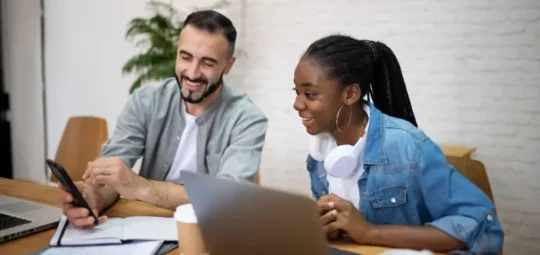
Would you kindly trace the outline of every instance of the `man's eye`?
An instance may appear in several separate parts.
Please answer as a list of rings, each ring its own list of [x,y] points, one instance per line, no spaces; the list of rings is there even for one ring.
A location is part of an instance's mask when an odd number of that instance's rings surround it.
[[[212,62],[209,62],[205,61],[203,63],[205,66],[212,67],[216,65]]]

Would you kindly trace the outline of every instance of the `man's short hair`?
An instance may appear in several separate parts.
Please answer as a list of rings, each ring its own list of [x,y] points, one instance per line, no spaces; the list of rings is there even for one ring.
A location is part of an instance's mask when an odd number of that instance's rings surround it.
[[[237,32],[231,20],[222,14],[218,12],[211,10],[203,10],[201,11],[197,11],[192,13],[187,16],[183,24],[183,27],[186,27],[187,25],[191,25],[199,29],[212,33],[221,33],[227,40],[229,44],[230,56],[234,55],[236,36],[237,38]]]

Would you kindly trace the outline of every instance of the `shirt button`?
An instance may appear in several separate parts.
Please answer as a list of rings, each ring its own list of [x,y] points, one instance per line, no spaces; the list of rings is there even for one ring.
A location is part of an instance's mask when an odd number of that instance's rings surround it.
[[[169,166],[166,164],[164,164],[163,167],[166,168]]]
[[[493,216],[489,214],[488,214],[486,218],[487,218],[488,221],[492,221],[493,220]]]
[[[396,199],[395,198],[391,198],[390,202],[391,200],[391,203],[396,203]]]
[[[180,136],[176,136],[176,140],[179,141],[180,140]]]

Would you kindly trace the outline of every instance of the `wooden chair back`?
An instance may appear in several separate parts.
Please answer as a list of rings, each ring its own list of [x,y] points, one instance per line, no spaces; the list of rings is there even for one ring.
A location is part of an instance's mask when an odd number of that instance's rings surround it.
[[[78,181],[82,180],[82,176],[86,170],[88,162],[96,159],[100,154],[103,143],[105,143],[108,137],[107,121],[103,118],[79,116],[71,117],[66,125],[54,159],[64,167],[73,180],[74,181]],[[54,175],[51,175],[51,182],[58,182]]]

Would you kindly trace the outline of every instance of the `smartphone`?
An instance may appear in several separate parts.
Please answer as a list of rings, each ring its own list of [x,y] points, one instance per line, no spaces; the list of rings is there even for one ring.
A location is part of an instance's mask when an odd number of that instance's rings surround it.
[[[94,225],[98,225],[99,223],[98,217],[94,213],[91,209],[79,190],[74,183],[71,178],[65,170],[63,166],[51,159],[47,159],[46,162],[52,172],[55,176],[60,182],[64,189],[72,195],[73,199],[72,205],[76,207],[83,207],[88,209],[90,216],[94,218]]]

